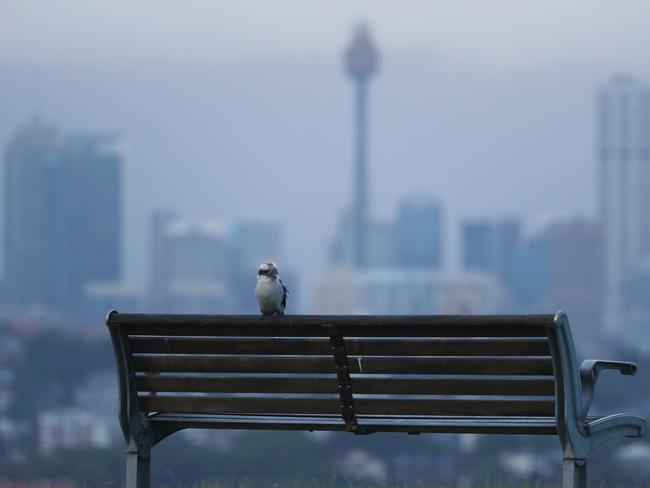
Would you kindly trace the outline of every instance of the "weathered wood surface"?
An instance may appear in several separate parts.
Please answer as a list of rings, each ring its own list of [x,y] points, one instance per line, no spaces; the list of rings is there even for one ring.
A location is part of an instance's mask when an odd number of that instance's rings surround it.
[[[346,350],[349,355],[378,356],[390,355],[403,356],[551,356],[547,338],[515,339],[461,339],[457,338],[419,339],[354,339],[346,339]],[[194,338],[136,336],[129,339],[131,352],[138,353],[197,354],[287,355],[295,355],[298,351],[304,355],[326,355],[331,354],[330,340],[315,338]]]
[[[349,337],[546,337],[546,329],[554,327],[554,317],[550,315],[456,316],[289,316],[270,318],[248,315],[221,315],[217,316],[195,315],[170,315],[120,314],[114,313],[107,318],[107,326],[123,328],[129,335],[189,336],[318,337],[328,337],[331,327],[338,327],[344,336]]]
[[[483,358],[443,357],[413,357],[349,356],[350,374],[463,374],[488,375],[553,375],[553,367],[551,358],[528,357],[524,358],[498,357]],[[304,374],[331,373],[336,370],[332,357],[326,356],[225,356],[203,355],[161,355],[136,355],[133,360],[135,370],[141,372],[224,372],[235,373],[299,373]]]
[[[447,416],[407,418],[359,416],[359,418],[370,432],[388,432],[457,433],[557,435],[555,419],[551,417],[460,417]],[[340,416],[283,416],[223,415],[171,414],[155,414],[149,419],[152,424],[167,428],[240,429],[265,430],[307,430],[346,431],[346,426]]]
[[[417,378],[353,376],[354,391],[358,394],[431,395],[493,395],[516,396],[554,396],[555,384],[553,378],[507,379],[500,378],[470,379],[453,377],[445,378]],[[266,376],[209,376],[184,375],[180,376],[136,376],[136,385],[139,391],[148,392],[260,393],[312,393],[317,394],[338,393],[338,384],[335,376],[326,377]]]
[[[332,395],[325,398],[314,397],[276,396],[230,397],[194,396],[140,396],[139,401],[142,410],[149,412],[182,413],[241,414],[335,414],[341,411],[338,396]],[[463,400],[388,398],[359,398],[354,401],[356,411],[359,415],[438,416],[541,416],[553,417],[554,413],[554,401],[536,400]]]
[[[107,326],[119,326],[146,325],[157,326],[172,325],[176,327],[253,327],[286,326],[290,327],[327,326],[333,325],[341,327],[355,326],[376,327],[389,326],[398,327],[407,325],[421,327],[455,326],[459,328],[469,327],[512,326],[522,326],[555,327],[555,316],[550,314],[544,315],[387,315],[290,315],[268,318],[257,315],[172,315],[113,313],[107,319]]]

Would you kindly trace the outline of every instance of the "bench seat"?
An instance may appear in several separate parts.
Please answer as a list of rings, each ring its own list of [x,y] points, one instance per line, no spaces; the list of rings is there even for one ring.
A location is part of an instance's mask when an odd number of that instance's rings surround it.
[[[114,312],[106,319],[114,344],[120,382],[120,421],[127,445],[127,488],[149,488],[150,449],[170,434],[187,428],[250,430],[343,431],[362,435],[382,432],[558,435],[563,452],[563,487],[586,488],[587,454],[609,440],[622,437],[639,438],[645,434],[646,421],[630,414],[595,416],[589,414],[597,378],[605,370],[616,370],[628,376],[637,372],[634,363],[590,359],[578,366],[568,319],[563,315],[449,316],[288,316],[268,319],[252,316],[196,316],[121,314]]]

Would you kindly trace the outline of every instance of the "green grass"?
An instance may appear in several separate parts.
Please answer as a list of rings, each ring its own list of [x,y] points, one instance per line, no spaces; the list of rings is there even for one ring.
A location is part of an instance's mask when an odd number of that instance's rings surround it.
[[[420,482],[398,483],[380,483],[337,478],[330,480],[305,479],[273,482],[266,481],[244,480],[227,481],[207,480],[190,488],[545,488],[555,487],[555,484],[547,483],[527,483],[515,484],[507,482],[490,482],[465,484]],[[165,485],[155,488],[187,488],[179,485]],[[641,488],[650,488],[650,485],[645,485]],[[602,488],[608,488],[603,485]]]
[[[377,483],[355,480],[346,480],[336,476],[333,480],[308,479],[272,482],[267,481],[243,480],[224,481],[214,480],[206,480],[189,488],[547,488],[556,487],[557,483],[541,482],[524,482],[518,483],[489,480],[467,484],[418,482],[398,483]],[[644,482],[638,484],[632,483],[625,484],[597,483],[588,485],[599,488],[650,488],[650,483]],[[188,488],[181,485],[160,485],[153,488]]]

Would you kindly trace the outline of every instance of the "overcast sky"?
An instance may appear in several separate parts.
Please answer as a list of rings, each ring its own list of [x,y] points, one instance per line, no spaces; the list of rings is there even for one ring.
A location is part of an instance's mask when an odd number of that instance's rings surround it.
[[[28,0],[2,0],[0,47],[3,60],[43,62],[90,62],[124,64],[148,62],[197,61],[218,64],[278,56],[329,56],[338,49],[352,22],[358,19],[367,19],[377,32],[383,45],[391,51],[411,51],[434,54],[458,64],[485,70],[521,70],[574,65],[608,65],[615,63],[634,68],[641,64],[650,41],[650,4],[643,0],[576,0],[569,2],[542,0],[412,1],[289,0],[223,1],[191,0],[176,1],[142,0],[136,2],[125,0],[59,0],[55,2]]]
[[[287,265],[313,275],[323,269],[326,241],[331,237],[341,210],[348,204],[352,158],[352,89],[342,72],[341,55],[356,21],[367,21],[381,53],[381,69],[371,86],[370,145],[373,214],[389,219],[400,199],[415,192],[437,195],[446,206],[448,236],[453,247],[459,219],[471,216],[520,216],[532,227],[554,215],[593,215],[595,206],[594,99],[597,89],[618,71],[650,80],[650,1],[406,1],[177,1],[0,1],[0,144],[4,147],[11,134],[37,110],[66,131],[118,130],[128,145],[126,164],[126,278],[142,282],[146,270],[146,218],[154,208],[171,208],[183,217],[216,217],[227,222],[260,209],[277,215],[285,222],[290,241]]]

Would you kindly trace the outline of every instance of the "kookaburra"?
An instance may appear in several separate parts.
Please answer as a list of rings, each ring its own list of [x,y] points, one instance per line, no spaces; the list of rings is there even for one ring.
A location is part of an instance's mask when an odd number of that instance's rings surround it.
[[[255,293],[259,304],[260,310],[263,316],[276,316],[283,315],[287,301],[288,289],[279,277],[279,272],[277,266],[273,263],[264,263],[260,265],[257,274],[257,283]]]

